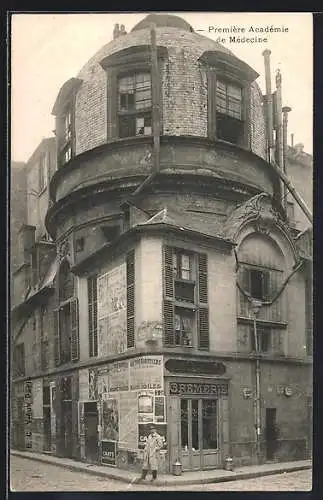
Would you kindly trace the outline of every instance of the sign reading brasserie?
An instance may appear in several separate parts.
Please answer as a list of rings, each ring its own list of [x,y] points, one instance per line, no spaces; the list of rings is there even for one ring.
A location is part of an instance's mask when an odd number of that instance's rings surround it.
[[[130,380],[131,390],[139,390],[154,389],[163,390],[163,356],[144,356],[139,358],[135,358],[130,361]]]
[[[114,441],[110,441],[104,440],[106,441],[101,441],[101,463],[106,465],[115,466],[116,464],[116,442]]]
[[[199,383],[186,383],[170,382],[170,394],[174,395],[185,394],[208,395],[206,394],[217,396],[228,396],[228,385],[223,383],[221,384]]]

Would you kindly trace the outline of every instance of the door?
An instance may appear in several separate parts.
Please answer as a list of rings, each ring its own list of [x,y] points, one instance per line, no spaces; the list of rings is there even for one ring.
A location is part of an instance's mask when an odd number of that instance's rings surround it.
[[[72,416],[72,401],[63,401],[62,410],[63,408],[62,415],[62,432],[63,452],[63,456],[67,457],[72,458],[73,442]]]
[[[275,459],[275,455],[277,448],[277,429],[276,412],[276,408],[266,408],[266,424],[265,428],[266,450],[266,457],[269,462]]]
[[[219,435],[218,400],[214,399],[191,398],[191,399],[181,398],[180,407],[180,414],[181,418],[180,427],[180,441],[183,470],[197,470],[217,467],[220,461],[219,444]]]
[[[84,405],[84,420],[85,442],[85,456],[88,462],[98,462],[99,457],[98,452],[98,417],[97,402],[85,402]]]
[[[25,449],[25,422],[24,403],[24,399],[22,398],[18,398],[17,401],[17,415],[18,419],[17,424],[17,448],[20,449]]]
[[[51,413],[50,406],[43,406],[44,427],[44,451],[51,451]]]

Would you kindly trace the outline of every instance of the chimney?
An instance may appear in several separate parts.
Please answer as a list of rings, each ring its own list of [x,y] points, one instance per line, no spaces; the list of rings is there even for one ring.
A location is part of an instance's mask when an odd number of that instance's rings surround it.
[[[271,161],[272,150],[273,146],[273,104],[271,86],[271,78],[270,61],[270,57],[271,51],[267,49],[261,54],[264,56],[265,73],[266,91],[265,99],[266,107],[267,129],[268,142],[269,154],[269,161]]]
[[[299,143],[295,145],[294,148],[296,150],[296,154],[300,154],[303,153],[304,145],[301,143]]]
[[[291,108],[287,106],[286,106],[282,108],[283,116],[283,131],[282,135],[283,147],[283,170],[286,175],[287,173],[287,142],[288,120],[288,114],[291,110]],[[287,206],[287,189],[284,183],[283,186],[283,204],[286,210]]]
[[[118,38],[120,33],[119,24],[115,24],[114,26],[113,33],[113,39],[114,39]]]
[[[291,137],[291,146],[293,149],[294,145],[294,135],[292,132]]]
[[[276,78],[275,76],[276,84],[276,116],[275,120],[276,124],[276,161],[278,165],[282,170],[283,166],[283,141],[282,118],[282,80],[279,68],[276,72]]]

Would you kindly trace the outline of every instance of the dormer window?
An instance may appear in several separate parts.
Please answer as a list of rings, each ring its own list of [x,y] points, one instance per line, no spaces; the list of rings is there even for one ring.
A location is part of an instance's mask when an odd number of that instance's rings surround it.
[[[69,162],[75,153],[75,120],[74,113],[76,94],[83,81],[77,78],[71,78],[61,88],[53,108],[52,112],[56,117],[56,132],[57,146],[58,164],[61,166]]]
[[[151,76],[149,72],[137,73],[125,76],[119,78],[118,83],[118,104],[119,126],[119,138],[131,137],[141,135],[152,135],[152,113]]]
[[[250,67],[232,54],[228,54],[211,51],[206,51],[198,60],[203,64],[207,77],[208,103],[208,137],[212,140],[222,140],[234,144],[248,148],[250,147],[249,124],[250,126],[250,102],[251,84],[259,75]]]

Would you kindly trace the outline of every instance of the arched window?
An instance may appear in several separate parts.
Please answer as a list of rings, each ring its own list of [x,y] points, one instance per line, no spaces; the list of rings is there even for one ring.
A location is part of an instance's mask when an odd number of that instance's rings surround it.
[[[79,359],[79,343],[78,320],[78,301],[75,295],[75,281],[73,273],[71,272],[69,263],[65,261],[61,264],[58,276],[58,308],[55,312],[55,361],[56,365],[67,363],[71,361],[75,361]]]

